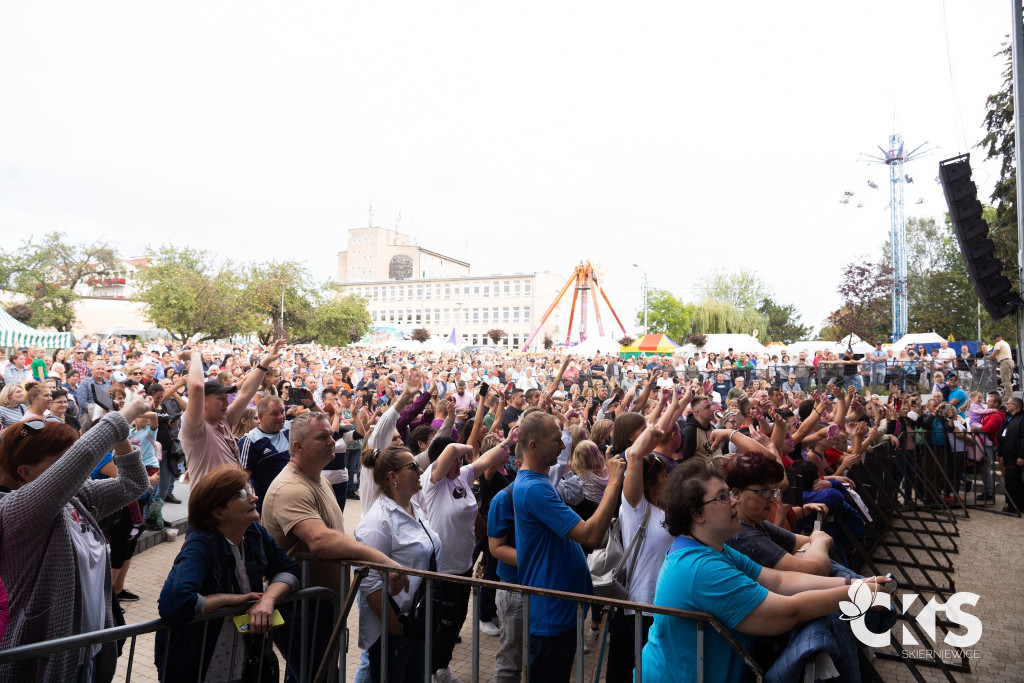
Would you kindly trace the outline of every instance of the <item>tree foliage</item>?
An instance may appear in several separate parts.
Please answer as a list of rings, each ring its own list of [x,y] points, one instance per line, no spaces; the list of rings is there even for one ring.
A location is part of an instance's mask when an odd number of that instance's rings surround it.
[[[891,329],[891,298],[892,268],[886,262],[870,263],[866,261],[854,261],[843,266],[843,276],[838,289],[842,302],[841,306],[828,317],[829,324],[822,332],[822,337],[837,342],[852,333],[868,340],[887,339]]]
[[[340,296],[334,285],[323,288],[322,293],[315,299],[312,320],[302,341],[312,341],[329,346],[343,346],[358,341],[368,332],[372,325],[372,319],[367,309],[365,299],[354,295]]]
[[[732,303],[720,300],[706,299],[695,306],[692,321],[692,328],[694,332],[705,334],[750,334],[755,330],[764,330],[766,326],[766,318],[755,308],[740,308]]]
[[[706,334],[698,333],[693,333],[688,337],[688,342],[698,348],[703,348],[707,344],[708,338]]]
[[[995,57],[1002,58],[1005,63],[1002,88],[986,98],[986,112],[984,123],[987,132],[978,145],[987,152],[987,159],[998,159],[1000,163],[1000,176],[996,182],[991,197],[995,212],[989,221],[990,236],[997,246],[997,252],[1002,251],[1003,272],[1013,284],[1016,292],[1018,285],[1018,254],[1016,170],[1014,119],[1012,59],[1011,45],[1008,41]]]
[[[503,329],[497,328],[494,328],[487,330],[486,334],[491,340],[494,345],[498,345],[505,336],[507,332]]]
[[[618,339],[618,343],[622,346],[630,346],[635,340],[635,338],[627,334],[622,337]]]
[[[32,312],[31,319],[35,327],[51,327],[61,331],[70,331],[75,321],[75,306],[82,297],[80,287],[88,286],[91,280],[108,277],[124,268],[114,251],[104,239],[86,243],[70,242],[64,233],[54,232],[43,236],[41,240],[28,239],[12,250],[0,252],[0,287],[20,295]]]
[[[784,305],[777,303],[772,297],[765,297],[757,307],[757,311],[765,318],[765,327],[761,336],[761,342],[766,343],[773,341],[790,343],[798,340],[807,338],[812,328],[801,324],[801,317],[793,305]]]
[[[422,344],[430,339],[431,334],[428,329],[422,328],[417,328],[412,331],[410,336],[412,340],[418,342]]]
[[[32,308],[25,304],[17,303],[9,306],[5,309],[8,314],[17,321],[27,324],[31,321],[33,314]]]
[[[249,287],[246,274],[228,259],[217,265],[209,251],[166,245],[154,250],[150,249],[147,254],[149,262],[136,273],[137,292],[135,298],[143,304],[145,314],[155,326],[167,329],[178,341],[198,335],[199,340],[219,339],[253,331],[256,327],[257,317],[247,297]]]
[[[772,291],[755,270],[744,268],[715,270],[697,279],[697,292],[700,299],[717,301],[731,304],[739,309],[757,308],[763,300],[772,296]]]
[[[315,319],[316,307],[322,295],[307,267],[296,261],[270,262],[254,264],[246,270],[246,282],[247,300],[252,309],[254,327],[253,331],[263,345],[270,345],[275,338],[286,336],[290,339],[312,340],[314,336],[310,329]],[[284,298],[282,325],[282,293]]]
[[[648,290],[648,332],[655,334],[665,334],[674,340],[684,339],[690,332],[695,307],[691,304],[682,302],[667,290],[653,288]],[[644,321],[643,310],[637,312],[637,326],[642,327]]]
[[[923,219],[912,217],[907,220],[906,237],[908,288],[908,332],[935,332],[944,336],[951,335],[957,340],[974,339],[978,333],[978,301],[970,282],[948,213],[945,222],[940,225],[932,218]],[[983,339],[996,332],[1007,334],[1013,333],[1012,323],[994,321],[982,307],[980,316]],[[991,224],[995,220],[995,209],[986,205],[982,216]],[[890,239],[883,245],[883,257],[887,263],[891,252]]]

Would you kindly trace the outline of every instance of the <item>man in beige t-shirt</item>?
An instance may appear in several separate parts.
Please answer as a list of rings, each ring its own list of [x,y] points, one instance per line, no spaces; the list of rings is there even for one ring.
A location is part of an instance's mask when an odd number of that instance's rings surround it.
[[[238,421],[264,379],[272,363],[279,358],[284,346],[284,340],[278,340],[270,352],[262,358],[240,387],[226,386],[214,381],[205,382],[201,352],[195,348],[191,350],[187,382],[189,402],[184,411],[179,436],[186,458],[188,482],[193,485],[209,472],[221,465],[240,462],[236,440],[231,433],[231,429]],[[229,406],[227,395],[237,391],[237,396]],[[183,351],[182,360],[187,355]]]
[[[1011,351],[1009,344],[1003,340],[1001,333],[997,333],[992,336],[992,340],[995,342],[992,350],[986,358],[996,361],[1000,375],[1000,392],[1003,399],[1005,401],[1013,397],[1011,374],[1012,376],[1013,363]]]
[[[366,546],[344,533],[343,516],[330,484],[322,475],[322,469],[335,458],[335,440],[327,414],[320,412],[306,412],[291,422],[289,437],[290,461],[269,486],[263,505],[262,523],[277,544],[293,557],[298,553],[310,553],[325,560],[367,561],[395,567],[401,566],[377,550]],[[318,622],[313,623],[315,609],[308,612],[308,633],[317,633],[309,661],[314,663],[313,672],[326,649],[334,621],[325,609],[321,609]],[[320,586],[339,592],[342,565],[332,562],[314,561],[310,563],[309,584],[302,587]],[[285,651],[291,643],[292,651],[288,653],[289,666],[299,662],[300,637],[288,638],[288,627],[275,634],[276,643]],[[394,595],[408,588],[407,577],[393,573],[390,577],[390,589]],[[299,621],[297,616],[284,604],[282,610],[286,623]]]

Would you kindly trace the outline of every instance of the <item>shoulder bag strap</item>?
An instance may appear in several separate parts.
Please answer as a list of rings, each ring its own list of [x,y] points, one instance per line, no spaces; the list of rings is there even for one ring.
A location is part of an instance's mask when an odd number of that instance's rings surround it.
[[[648,500],[648,509],[635,535],[634,540],[638,540],[632,554],[625,578],[625,584],[628,586],[630,578],[634,573],[636,565],[643,542],[646,536],[647,526],[650,518],[652,505]]]

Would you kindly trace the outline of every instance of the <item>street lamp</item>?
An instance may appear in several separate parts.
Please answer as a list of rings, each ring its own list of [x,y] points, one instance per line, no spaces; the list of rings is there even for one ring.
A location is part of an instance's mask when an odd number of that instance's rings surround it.
[[[639,265],[634,263],[633,267],[637,268],[643,275],[643,291],[644,313],[644,333],[647,334],[649,330],[648,329],[648,280],[647,273]]]

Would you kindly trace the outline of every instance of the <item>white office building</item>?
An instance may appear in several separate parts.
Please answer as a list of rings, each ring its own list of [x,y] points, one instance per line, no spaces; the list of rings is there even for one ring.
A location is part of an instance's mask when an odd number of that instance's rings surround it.
[[[343,293],[365,297],[375,326],[408,330],[423,327],[436,336],[447,337],[454,326],[468,344],[493,345],[487,334],[492,329],[505,330],[499,346],[511,348],[521,347],[564,286],[569,273],[559,275],[548,272],[523,272],[506,275],[472,276],[469,264],[414,245],[409,237],[395,231],[375,227],[349,230],[348,251],[338,253],[338,280]],[[542,349],[544,334],[549,334],[556,343],[564,343],[572,292],[569,291],[552,313],[531,346]]]

